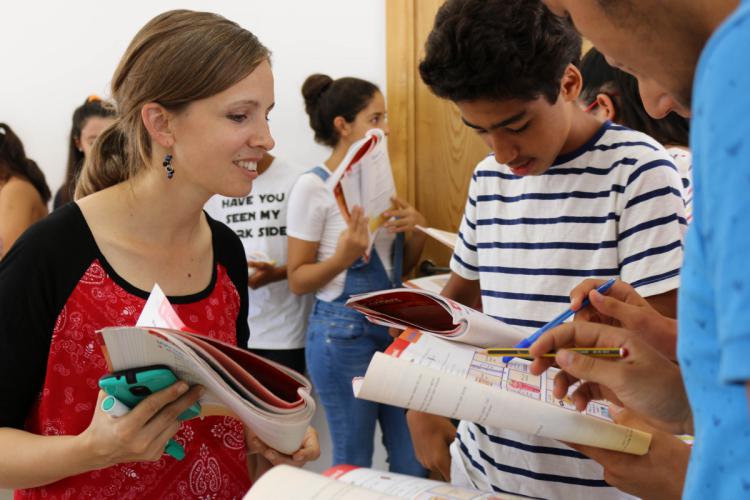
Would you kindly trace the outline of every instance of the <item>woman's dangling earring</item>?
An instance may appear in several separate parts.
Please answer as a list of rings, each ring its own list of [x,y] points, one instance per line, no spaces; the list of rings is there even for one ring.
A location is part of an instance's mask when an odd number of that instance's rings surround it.
[[[172,179],[174,175],[174,169],[171,163],[173,156],[170,154],[166,154],[163,161],[163,165],[165,168],[167,173],[167,177],[168,179]]]

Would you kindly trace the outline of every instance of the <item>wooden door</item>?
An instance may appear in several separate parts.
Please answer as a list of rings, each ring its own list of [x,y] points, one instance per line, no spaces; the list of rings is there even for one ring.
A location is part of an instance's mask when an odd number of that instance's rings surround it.
[[[456,232],[462,217],[470,178],[476,163],[488,154],[489,150],[476,133],[463,124],[455,104],[435,97],[421,81],[417,66],[423,55],[425,42],[433,24],[435,15],[443,0],[386,0],[387,38],[387,91],[390,132],[389,149],[398,192],[418,208],[428,219],[430,226]],[[441,266],[447,266],[452,252],[446,247],[429,238],[423,256]]]

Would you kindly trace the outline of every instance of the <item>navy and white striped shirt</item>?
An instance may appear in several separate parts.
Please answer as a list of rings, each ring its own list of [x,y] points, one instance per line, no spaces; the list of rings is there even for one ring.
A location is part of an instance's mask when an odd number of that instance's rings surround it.
[[[658,295],[678,288],[682,253],[682,239],[687,226],[681,192],[681,180],[669,154],[650,136],[607,122],[585,145],[573,152],[559,157],[550,169],[540,176],[517,177],[491,156],[476,165],[450,269],[465,279],[479,280],[484,312],[531,333],[563,311],[569,304],[569,291],[584,279],[618,277],[634,285],[643,296]],[[451,450],[454,461],[476,487],[544,498],[622,498],[628,496],[605,485],[601,466],[556,441],[462,422]]]

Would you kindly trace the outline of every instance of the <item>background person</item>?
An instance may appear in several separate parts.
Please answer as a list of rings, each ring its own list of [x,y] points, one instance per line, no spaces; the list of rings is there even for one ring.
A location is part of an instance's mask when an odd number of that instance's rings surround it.
[[[255,353],[294,369],[303,375],[306,369],[304,348],[306,327],[312,299],[310,294],[296,295],[290,291],[287,279],[287,240],[286,233],[289,196],[297,178],[306,170],[265,152],[257,166],[258,178],[254,180],[252,192],[244,198],[211,197],[205,208],[210,216],[230,227],[242,240],[250,273],[248,281],[249,293],[248,323],[251,333],[247,347]]]
[[[35,162],[27,157],[22,143],[13,130],[6,124],[0,122],[0,260],[21,234],[30,226],[47,215],[47,203],[50,197],[50,191],[46,183],[44,174]]]
[[[372,324],[359,313],[346,307],[344,303],[351,295],[399,286],[403,275],[415,265],[424,245],[425,236],[417,231],[405,242],[396,234],[412,232],[417,224],[425,224],[425,218],[411,206],[397,198],[393,200],[396,208],[385,215],[395,218],[386,223],[386,231],[379,231],[368,261],[362,259],[369,240],[366,218],[359,207],[354,207],[348,225],[341,214],[338,205],[325,181],[340,163],[351,145],[364,137],[368,129],[381,128],[388,134],[384,96],[373,83],[356,78],[332,79],[326,75],[316,74],[307,78],[301,89],[316,141],[332,148],[331,156],[320,166],[301,176],[292,191],[287,222],[289,241],[288,277],[291,290],[296,293],[316,293],[309,321],[305,353],[309,372],[325,409],[333,442],[333,463],[370,467],[372,460],[375,423],[380,422],[391,471],[414,475],[425,475],[425,471],[415,458],[403,409],[353,398],[351,378],[363,375],[374,353],[385,349],[392,341],[385,327]]]
[[[76,182],[79,176],[85,158],[90,152],[97,137],[108,127],[114,123],[115,109],[111,103],[103,101],[98,96],[89,96],[84,103],[75,110],[73,115],[68,147],[68,157],[65,178],[63,184],[58,190],[54,197],[53,210],[58,208],[67,203],[72,201]]]
[[[686,207],[686,219],[689,223],[692,219],[692,200],[693,196],[692,173],[692,156],[688,147],[689,137],[689,120],[673,112],[661,118],[657,119],[649,115],[640,96],[638,80],[630,74],[609,65],[605,58],[594,46],[583,57],[580,65],[583,81],[580,102],[586,109],[602,119],[609,120],[632,129],[644,132],[658,141],[667,149],[682,178],[682,192]]]

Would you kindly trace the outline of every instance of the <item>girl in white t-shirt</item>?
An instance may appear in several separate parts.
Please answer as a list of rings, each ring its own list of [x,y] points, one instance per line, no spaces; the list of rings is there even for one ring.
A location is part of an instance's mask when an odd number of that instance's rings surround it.
[[[395,209],[386,215],[393,217],[386,225],[388,231],[379,233],[368,261],[362,259],[368,243],[367,221],[359,207],[354,208],[348,225],[343,218],[332,193],[324,182],[343,159],[350,145],[362,138],[370,128],[380,128],[388,133],[384,97],[374,84],[357,78],[341,78],[335,81],[326,75],[315,74],[305,81],[302,92],[316,141],[333,148],[329,158],[299,178],[290,195],[287,219],[288,251],[287,273],[290,289],[297,294],[317,292],[308,326],[305,350],[308,370],[325,409],[332,437],[334,464],[371,466],[375,423],[380,422],[391,471],[424,476],[425,472],[415,457],[403,409],[355,399],[351,387],[351,378],[363,375],[374,353],[385,349],[392,340],[386,328],[367,322],[362,315],[343,306],[349,295],[398,286],[402,275],[414,266],[424,246],[424,235],[415,231],[404,244],[404,233],[412,232],[417,224],[425,224],[425,218],[404,200],[394,198]]]

